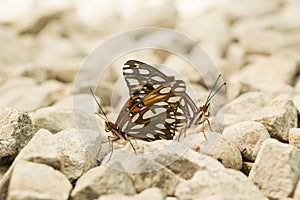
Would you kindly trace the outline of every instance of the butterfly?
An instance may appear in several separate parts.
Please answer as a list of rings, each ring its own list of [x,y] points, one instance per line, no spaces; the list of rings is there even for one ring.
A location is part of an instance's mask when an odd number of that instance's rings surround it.
[[[92,89],[90,90],[99,108],[99,116],[105,120],[105,131],[112,133],[108,137],[108,141],[111,142],[111,153],[113,150],[113,142],[122,138],[130,143],[135,153],[137,153],[130,139],[137,139],[147,141],[151,141],[163,139],[172,140],[178,127],[182,126],[182,118],[179,106],[179,102],[183,93],[185,93],[186,86],[182,80],[174,80],[154,88],[153,83],[148,82],[143,85],[136,86],[130,93],[130,97],[121,110],[115,123],[110,121],[97,99]]]
[[[162,85],[165,85],[175,80],[175,76],[168,76],[152,66],[137,60],[128,60],[125,64],[123,68],[123,75],[126,81],[127,85],[129,89],[129,93],[131,93],[139,87],[144,84],[151,83],[152,85],[152,89],[156,89]],[[179,110],[181,110],[182,122],[186,124],[185,129],[186,129],[194,125],[204,124],[206,121],[211,129],[210,123],[208,119],[210,115],[210,102],[213,97],[219,92],[226,83],[220,85],[213,94],[213,92],[221,76],[219,75],[214,84],[204,104],[198,108],[188,94],[185,91],[182,95],[182,97],[179,102]]]

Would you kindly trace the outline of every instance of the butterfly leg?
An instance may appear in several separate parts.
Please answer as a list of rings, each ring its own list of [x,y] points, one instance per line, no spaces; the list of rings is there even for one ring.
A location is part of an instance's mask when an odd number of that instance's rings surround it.
[[[204,135],[206,141],[207,139],[206,135],[204,131],[205,129],[205,125],[204,127],[206,121],[208,125],[211,132],[213,131],[211,127],[211,125],[209,120],[206,116],[199,124],[202,124],[202,131]]]
[[[110,153],[111,151],[109,158],[106,162],[107,162],[111,159],[113,152],[113,142],[119,140],[120,138],[120,137],[113,135],[115,136],[108,136],[109,146],[110,144],[111,148]]]
[[[129,141],[129,142],[135,153],[137,156],[137,154],[136,150],[134,146],[129,138],[126,139]]]

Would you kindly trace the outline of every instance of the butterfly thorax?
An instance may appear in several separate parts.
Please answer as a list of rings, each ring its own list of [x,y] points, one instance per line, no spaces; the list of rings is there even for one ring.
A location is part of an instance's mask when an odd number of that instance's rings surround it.
[[[115,136],[116,136],[120,138],[122,137],[122,138],[126,139],[125,135],[121,130],[115,123],[108,121],[106,121],[105,124],[105,130],[106,132],[110,132]]]

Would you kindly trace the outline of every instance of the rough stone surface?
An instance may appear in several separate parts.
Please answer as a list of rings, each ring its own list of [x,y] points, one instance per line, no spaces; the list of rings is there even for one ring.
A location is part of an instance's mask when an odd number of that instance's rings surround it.
[[[0,181],[0,199],[6,199],[8,187],[13,168],[19,161],[23,161],[25,160],[48,165],[56,169],[61,169],[61,155],[57,147],[57,143],[54,139],[49,131],[42,129],[37,132],[25,147],[23,148],[15,159],[13,163],[10,167],[6,172],[3,177]]]
[[[297,111],[293,102],[288,96],[283,94],[278,96],[274,99],[265,107],[259,112],[257,113],[257,117],[255,117],[255,120],[263,124],[267,129],[268,130],[271,137],[274,138],[278,139],[282,141],[288,141],[289,135],[289,129],[297,126]]]
[[[45,164],[50,166],[56,169],[61,169],[61,154],[58,147],[58,143],[56,139],[56,138],[53,137],[52,133],[47,130],[43,129],[40,129],[29,142],[24,149],[23,149],[15,160],[15,162],[18,162],[18,160],[25,160],[37,163]]]
[[[17,109],[7,108],[0,108],[0,159],[1,163],[10,162],[14,159],[19,152],[28,142],[32,138],[35,133],[35,129],[33,125],[30,117],[26,111],[22,111]]]
[[[118,193],[128,195],[132,195],[137,194],[133,184],[133,181],[126,172],[119,171],[114,169],[103,166],[99,166],[92,169],[87,172],[77,180],[75,187],[71,194],[72,199],[76,200],[91,199],[95,199],[101,196],[101,195]]]
[[[157,188],[150,188],[143,191],[138,194],[132,196],[128,196],[120,194],[116,194],[106,195],[101,196],[98,200],[118,200],[122,199],[123,200],[151,200],[155,199],[156,200],[163,200],[165,199],[165,195],[163,193],[161,189]]]
[[[242,166],[242,157],[240,152],[238,148],[224,138],[221,134],[214,132],[206,132],[204,133],[203,132],[199,133],[190,135],[184,139],[183,143],[188,146],[193,150],[202,154],[204,154],[212,157],[217,160],[225,166],[225,167],[240,170]],[[205,133],[206,139],[204,136]]]
[[[74,126],[73,114],[71,111],[65,110],[60,110],[50,107],[46,107],[38,110],[32,115],[33,122],[35,126],[38,129],[43,128],[48,130],[52,132],[52,133],[56,133],[64,129],[69,128],[73,128]]]
[[[250,92],[243,94],[229,103],[227,104],[218,112],[217,116],[218,118],[219,113],[222,114],[224,113],[223,109],[225,109],[224,126],[226,127],[239,122],[244,121],[251,120],[256,114],[259,111],[269,103],[272,99],[270,95],[264,93],[258,92]]]
[[[264,194],[270,198],[283,198],[290,197],[293,193],[298,182],[300,174],[300,151],[291,145],[284,144],[274,139],[268,139],[263,142],[261,149],[251,170],[249,176],[250,180],[254,182],[260,189]]]
[[[198,199],[250,199],[248,200],[257,199],[266,199],[255,185],[249,181],[245,175],[240,172],[230,169],[222,170],[216,172],[212,172],[208,170],[200,171],[197,172],[192,179],[182,182],[177,186],[175,195],[179,200]]]
[[[69,194],[72,188],[71,184],[65,176],[60,172],[53,169],[53,168],[43,164],[38,164],[30,162],[25,161],[21,161],[16,164],[13,170],[9,186],[7,199],[10,200],[17,199],[15,200],[36,199],[47,199],[52,200],[59,199],[66,200],[69,198]]]
[[[153,171],[153,169],[157,169],[159,164],[157,163],[147,161],[149,160],[144,159],[140,159],[134,164],[136,165],[132,167],[138,167],[140,171],[141,169],[146,172],[142,173],[134,173],[130,175],[134,181],[134,185],[138,193],[148,188],[152,187],[156,187],[161,188],[166,195],[174,195],[176,185],[180,182],[181,178],[180,178],[174,174],[171,170],[162,166],[160,169]]]
[[[241,153],[244,159],[251,161],[254,161],[259,151],[263,141],[269,138],[270,138],[270,136],[267,130],[261,123],[257,122],[248,121],[244,121],[225,128],[222,134],[225,138],[237,147]]]
[[[300,129],[298,128],[291,128],[289,131],[289,144],[290,144],[294,146],[300,150]]]
[[[97,165],[97,161],[87,150],[82,144],[82,141],[79,139],[78,134],[76,129],[66,129],[64,130],[59,132],[53,136],[57,142],[58,144],[58,148],[61,154],[62,167],[61,170],[68,178],[72,182],[76,180],[81,176],[87,171]]]

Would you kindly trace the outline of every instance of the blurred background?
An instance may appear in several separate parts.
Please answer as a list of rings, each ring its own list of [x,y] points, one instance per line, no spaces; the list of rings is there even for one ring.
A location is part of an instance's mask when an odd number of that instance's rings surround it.
[[[173,29],[186,35],[200,44],[205,50],[228,83],[228,101],[247,91],[263,91],[274,94],[283,93],[292,94],[300,92],[300,85],[297,78],[300,58],[300,0],[221,0],[215,1],[207,0],[203,1],[191,0],[113,0],[109,1],[89,0],[55,0],[51,1],[33,0],[0,0],[0,106],[21,107],[33,112],[42,107],[63,103],[72,93],[73,82],[80,67],[87,55],[102,42],[118,33],[135,28],[152,27],[160,27]],[[183,63],[177,58],[169,54],[148,52],[139,54],[152,62],[165,64],[169,66],[182,64],[180,69],[185,69]]]

